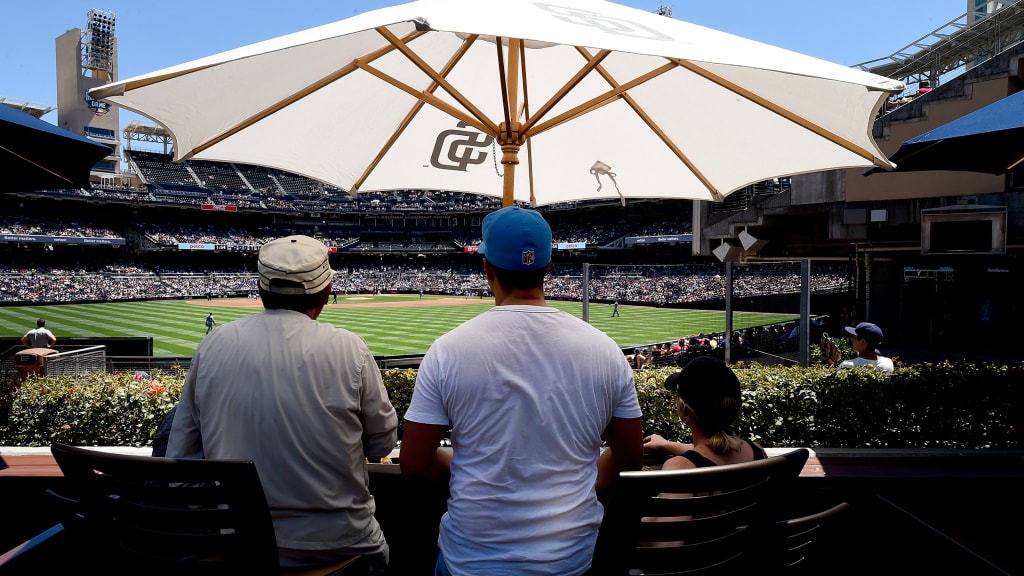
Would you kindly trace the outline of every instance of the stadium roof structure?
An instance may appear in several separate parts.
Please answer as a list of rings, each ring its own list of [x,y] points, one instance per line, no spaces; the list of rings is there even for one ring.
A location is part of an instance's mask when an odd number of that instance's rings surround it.
[[[948,22],[889,56],[853,65],[854,68],[902,81],[909,85],[916,84],[923,80],[929,80],[935,87],[946,77],[958,75],[962,68],[979,64],[1024,40],[1024,0],[1013,0],[1000,3],[1002,7],[992,13],[974,12],[975,21],[971,24],[972,13],[966,13]]]
[[[111,153],[111,148],[9,106],[0,106],[0,170],[6,175],[0,182],[0,193],[22,192],[48,189],[59,190],[89,186],[91,169],[97,162]]]
[[[134,141],[159,143],[164,145],[166,154],[173,145],[173,138],[170,132],[161,126],[152,124],[147,124],[134,120],[124,127],[122,131],[122,135],[128,149],[131,149],[130,142]]]
[[[14,99],[0,96],[0,104],[10,107],[29,114],[36,118],[41,118],[50,112],[57,109],[57,107],[18,99]]]

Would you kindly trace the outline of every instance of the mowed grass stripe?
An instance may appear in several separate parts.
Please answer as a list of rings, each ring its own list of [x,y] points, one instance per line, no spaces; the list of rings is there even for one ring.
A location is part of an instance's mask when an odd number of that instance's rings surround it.
[[[111,303],[88,306],[74,306],[61,316],[61,325],[54,325],[54,330],[59,330],[68,335],[85,336],[101,335],[114,336],[138,336],[141,332],[154,337],[154,341],[165,345],[177,355],[189,355],[195,350],[195,335],[203,335],[198,326],[203,318],[186,323],[181,321],[181,314],[173,307],[161,307],[159,302],[149,303]]]
[[[327,308],[321,316],[322,320],[347,329],[362,336],[366,341],[375,355],[420,354],[440,335],[493,306],[493,300],[470,304],[391,308]]]
[[[205,332],[205,313],[203,309],[180,301],[155,301],[151,302],[133,302],[25,307],[31,317],[41,316],[47,318],[47,325],[59,338],[70,336],[109,336],[116,337],[139,336],[152,336],[154,340],[154,354],[191,356]],[[0,323],[0,335],[18,335],[9,333],[8,326]],[[221,322],[239,317],[243,314],[232,314],[231,318],[217,319]],[[9,308],[0,308],[0,318],[4,317]]]
[[[0,307],[0,336],[20,336],[35,325],[35,318],[44,317],[58,338],[70,336],[151,336],[154,340],[154,354],[190,356],[205,335],[205,316],[212,311],[219,325],[262,310],[258,307],[251,308],[200,306],[177,300],[166,301]],[[374,355],[422,354],[437,337],[493,306],[493,300],[485,299],[466,304],[391,308],[350,308],[328,305],[319,319],[363,336]],[[611,306],[591,304],[590,322],[611,337],[623,348],[673,340],[697,333],[723,331],[725,323],[725,312],[620,306],[621,317],[611,317]],[[734,312],[733,329],[797,319],[797,314],[770,314]],[[582,318],[582,304],[553,301],[549,304]],[[389,295],[372,301],[419,300],[418,295],[399,298]]]

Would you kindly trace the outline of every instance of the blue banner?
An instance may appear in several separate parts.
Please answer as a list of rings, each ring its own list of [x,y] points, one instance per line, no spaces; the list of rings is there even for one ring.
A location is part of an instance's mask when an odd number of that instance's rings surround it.
[[[69,244],[117,245],[118,246],[127,244],[124,238],[75,237],[52,236],[38,235],[22,235],[0,234],[0,241],[5,242],[38,243]]]
[[[666,243],[692,242],[693,234],[677,234],[675,235],[666,235],[635,237],[626,237],[623,244],[628,245]]]

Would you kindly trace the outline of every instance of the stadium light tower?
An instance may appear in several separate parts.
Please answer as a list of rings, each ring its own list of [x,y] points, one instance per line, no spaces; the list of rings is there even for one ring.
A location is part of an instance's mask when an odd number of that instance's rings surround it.
[[[117,40],[115,35],[116,19],[112,11],[104,9],[92,9],[87,12],[87,20],[84,28],[73,28],[56,38],[57,108],[59,126],[112,147],[111,155],[97,163],[92,172],[97,180],[118,176],[120,172],[120,143],[118,110],[109,104],[89,97],[88,90],[117,80],[118,59]]]
[[[83,76],[91,76],[105,83],[112,81],[114,68],[114,51],[116,18],[111,10],[91,9],[87,14],[87,24],[81,35],[81,64]],[[106,114],[109,110],[111,104],[90,98],[86,95],[87,104],[97,116]]]

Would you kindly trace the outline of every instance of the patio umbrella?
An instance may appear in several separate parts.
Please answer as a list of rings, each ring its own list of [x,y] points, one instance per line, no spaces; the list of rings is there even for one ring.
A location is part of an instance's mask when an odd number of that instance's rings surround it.
[[[599,0],[560,0],[554,3],[519,0],[422,0],[379,10],[93,89],[91,96],[143,114],[165,127],[174,136],[174,157],[253,163],[299,173],[349,190],[444,189],[502,196],[505,206],[522,199],[542,204],[589,198],[668,197],[721,200],[731,191],[767,178],[844,167],[891,166],[870,135],[871,121],[888,94],[903,89],[899,82],[674,19]]]
[[[6,105],[0,105],[0,172],[3,176],[0,180],[0,193],[88,187],[90,170],[101,159],[111,153],[111,148],[78,135]]]
[[[1024,92],[1018,92],[902,143],[890,160],[896,164],[895,172],[936,170],[979,172],[999,175],[1013,169],[1024,160]],[[865,175],[887,171],[879,168],[871,168]]]

